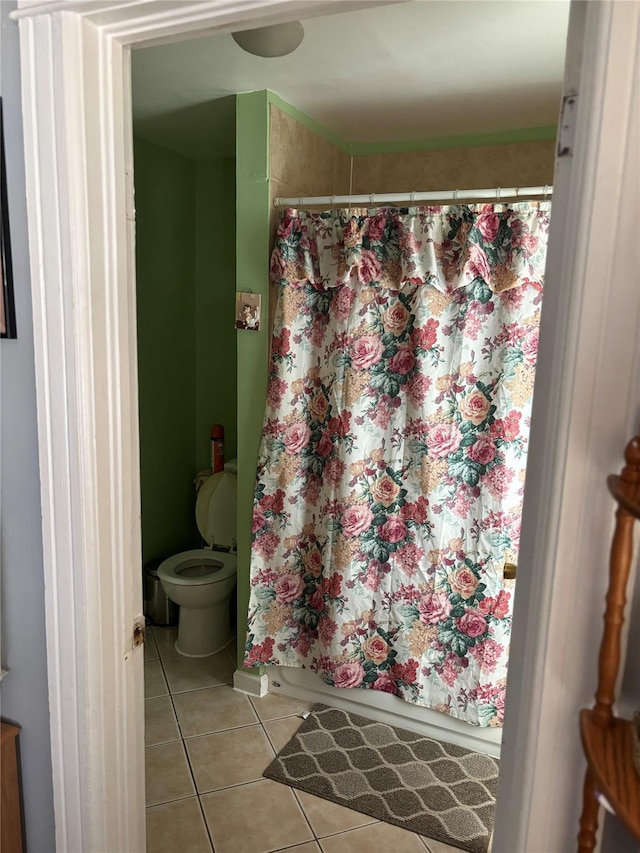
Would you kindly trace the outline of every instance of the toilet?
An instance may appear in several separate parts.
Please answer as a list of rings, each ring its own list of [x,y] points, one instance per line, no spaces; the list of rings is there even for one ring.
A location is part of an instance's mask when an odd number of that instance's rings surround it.
[[[198,492],[195,511],[198,528],[208,547],[181,552],[163,561],[158,568],[158,576],[168,598],[180,606],[178,633],[175,648],[179,654],[189,657],[205,657],[216,653],[226,646],[231,638],[229,605],[231,596],[236,585],[237,571],[236,536],[236,507],[237,485],[235,463],[226,464],[224,471],[204,478]]]

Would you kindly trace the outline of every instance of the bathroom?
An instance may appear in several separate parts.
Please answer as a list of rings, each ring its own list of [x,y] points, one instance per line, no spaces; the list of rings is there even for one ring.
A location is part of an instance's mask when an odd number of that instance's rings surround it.
[[[270,696],[261,699],[232,694],[230,686],[242,659],[249,587],[250,520],[266,390],[270,318],[268,263],[277,218],[271,202],[275,197],[423,191],[508,186],[541,186],[553,184],[555,119],[544,98],[511,100],[509,109],[518,114],[511,125],[489,118],[479,121],[477,105],[460,105],[475,118],[471,131],[450,112],[446,133],[418,129],[429,124],[417,119],[404,147],[388,132],[385,113],[370,125],[368,139],[346,146],[341,135],[323,126],[321,108],[315,115],[305,113],[303,99],[287,102],[282,78],[296,72],[294,52],[279,72],[275,60],[257,60],[241,53],[229,61],[233,44],[227,34],[226,55],[233,78],[223,82],[211,71],[208,100],[188,94],[181,105],[161,113],[151,94],[159,69],[185,60],[175,44],[138,51],[133,57],[138,329],[143,557],[144,565],[202,545],[195,518],[196,476],[211,466],[211,425],[223,424],[226,461],[237,459],[238,513],[237,646],[200,661],[179,658],[174,649],[175,629],[152,628],[147,649],[149,701],[160,710],[153,724],[160,733],[148,746],[154,756],[175,753],[186,774],[172,794],[161,793],[149,803],[155,814],[175,801],[183,810],[201,804],[209,840],[216,850],[224,849],[207,820],[207,808],[227,809],[229,797],[245,785],[262,785],[253,765],[246,776],[225,786],[199,781],[221,736],[262,761],[283,745],[300,721],[297,716],[315,701],[329,701],[322,685],[308,672],[294,672],[288,679],[269,677]],[[376,693],[378,719],[429,732],[441,725],[443,738],[484,749],[498,753],[500,728],[466,731],[466,725],[390,697]],[[294,821],[293,842],[267,841],[269,851],[299,844],[305,850],[347,850],[347,835],[367,828],[340,814],[324,844],[313,823],[313,805],[298,803],[307,823]],[[259,331],[235,329],[236,291],[261,296],[261,322]],[[566,31],[567,3],[552,3],[545,14],[530,14],[562,44]],[[561,51],[554,70],[557,84],[548,83],[556,114],[563,68]],[[244,67],[259,75],[260,87],[235,80]],[[331,27],[329,18],[305,22],[308,39],[316,28]],[[188,745],[185,753],[176,734],[174,711]],[[358,12],[336,16],[334,21],[352,25]],[[180,722],[208,716],[208,722],[190,727]],[[362,700],[373,710],[372,690]],[[149,776],[157,776],[160,764],[154,763]],[[346,702],[332,693],[331,704]],[[191,788],[186,770],[196,779]]]

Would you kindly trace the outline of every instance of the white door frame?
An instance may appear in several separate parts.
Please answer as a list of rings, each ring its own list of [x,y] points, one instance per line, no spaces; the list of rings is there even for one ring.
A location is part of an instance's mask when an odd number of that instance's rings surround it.
[[[145,851],[142,649],[132,647],[132,627],[141,610],[134,234],[129,45],[174,40],[198,30],[238,28],[336,10],[327,0],[128,0],[22,0],[16,16],[20,27],[43,525],[49,692],[57,850],[62,852]],[[637,222],[623,193],[630,174],[631,69],[637,68],[639,3],[596,2],[574,5],[573,27],[584,34],[585,63],[568,69],[566,79],[580,88],[575,155],[559,162],[557,174],[525,513],[494,852],[563,851],[574,846],[582,766],[574,711],[588,699],[594,682],[593,651],[598,641],[601,604],[611,509],[604,493],[604,474],[619,467],[621,448],[637,415],[638,288],[634,273],[638,239],[628,225]]]

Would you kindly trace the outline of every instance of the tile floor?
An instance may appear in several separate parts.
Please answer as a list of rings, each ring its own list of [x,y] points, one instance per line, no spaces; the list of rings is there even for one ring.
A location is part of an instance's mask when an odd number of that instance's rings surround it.
[[[271,695],[255,700],[231,689],[234,664],[227,651],[205,659],[183,658],[174,651],[176,628],[153,628],[148,631],[145,653],[147,848],[150,853],[265,853],[285,850],[289,853],[366,853],[391,849],[396,853],[456,853],[456,848],[420,836],[327,801],[263,778],[261,773],[301,724],[300,713],[309,707],[306,703]]]

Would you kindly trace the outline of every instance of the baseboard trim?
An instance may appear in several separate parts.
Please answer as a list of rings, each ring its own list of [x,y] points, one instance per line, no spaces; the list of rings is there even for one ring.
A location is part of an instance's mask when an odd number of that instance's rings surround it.
[[[266,673],[259,675],[240,670],[235,670],[233,677],[233,685],[235,690],[257,698],[262,698],[268,694],[268,677]]]

